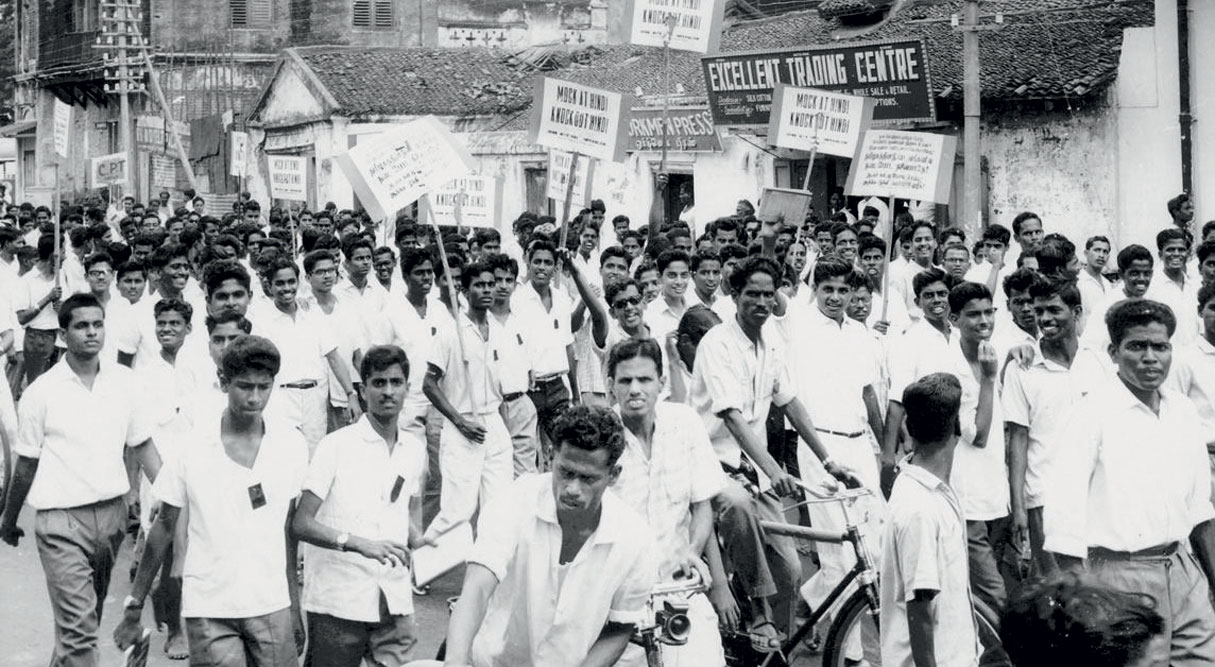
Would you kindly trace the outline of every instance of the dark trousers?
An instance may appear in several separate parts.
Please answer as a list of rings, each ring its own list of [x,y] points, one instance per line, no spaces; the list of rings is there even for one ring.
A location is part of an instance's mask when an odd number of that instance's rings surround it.
[[[968,544],[968,557],[972,592],[997,613],[1001,613],[1007,601],[1007,592],[1016,586],[1018,580],[1017,555],[1011,539],[1011,517],[1005,517],[989,521],[966,521]]]
[[[359,667],[363,660],[375,667],[399,667],[410,661],[418,637],[412,616],[393,616],[389,612],[385,598],[380,594],[380,621],[375,623],[349,620],[333,616],[311,612],[307,613],[309,643],[303,667]]]
[[[190,654],[189,667],[294,667],[298,664],[291,613],[288,608],[279,611],[257,617],[220,619],[206,618],[186,618],[186,631]]]
[[[556,420],[570,406],[570,393],[563,381],[563,376],[557,376],[546,379],[536,381],[536,388],[528,394],[536,408],[542,452],[540,468],[547,471],[552,457],[553,444],[555,440],[553,428]]]
[[[56,629],[56,641],[51,663],[51,667],[96,667],[99,663],[97,635],[117,553],[125,535],[127,508],[122,497],[74,508],[41,510],[37,512],[35,527],[36,542],[46,578]]]
[[[32,383],[38,377],[53,365],[58,360],[58,351],[55,345],[57,330],[44,330],[28,328],[25,331],[24,345],[24,360],[27,385]]]

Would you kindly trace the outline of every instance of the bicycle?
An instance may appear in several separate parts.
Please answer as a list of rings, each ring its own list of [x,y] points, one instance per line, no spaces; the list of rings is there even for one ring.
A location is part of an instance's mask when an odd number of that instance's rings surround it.
[[[766,532],[812,542],[852,545],[856,558],[854,566],[836,585],[817,608],[810,609],[809,615],[773,653],[763,654],[752,649],[744,632],[723,632],[728,666],[733,667],[787,667],[798,652],[808,652],[802,642],[828,614],[840,599],[844,598],[829,627],[822,646],[822,667],[850,667],[857,663],[848,657],[847,648],[858,632],[866,654],[876,656],[879,650],[879,582],[877,562],[870,550],[860,525],[853,517],[855,504],[861,499],[873,495],[873,491],[866,488],[825,492],[809,485],[799,484],[808,497],[789,509],[813,503],[838,502],[843,512],[845,528],[842,532],[810,528],[779,522],[760,522]],[[1011,663],[1000,645],[997,615],[979,600],[974,600],[976,624],[983,653],[980,663],[983,667],[1010,667]],[[849,593],[855,581],[857,587]]]

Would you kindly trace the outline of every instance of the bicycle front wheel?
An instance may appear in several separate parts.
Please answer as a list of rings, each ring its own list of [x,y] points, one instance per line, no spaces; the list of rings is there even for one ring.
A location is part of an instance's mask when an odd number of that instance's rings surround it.
[[[855,664],[863,660],[872,665],[880,665],[880,642],[877,617],[878,610],[871,605],[863,590],[857,590],[844,602],[829,629],[823,647],[823,667],[845,667],[845,664]]]
[[[982,652],[980,656],[979,667],[1012,667],[1011,660],[1003,648],[999,633],[999,617],[992,609],[979,599],[973,599],[974,614],[978,636]]]

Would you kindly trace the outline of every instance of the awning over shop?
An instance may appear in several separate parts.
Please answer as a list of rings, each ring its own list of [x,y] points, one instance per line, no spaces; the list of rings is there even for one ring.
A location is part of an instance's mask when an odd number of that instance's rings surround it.
[[[0,137],[16,137],[30,132],[35,129],[38,123],[36,120],[21,121],[0,127]]]

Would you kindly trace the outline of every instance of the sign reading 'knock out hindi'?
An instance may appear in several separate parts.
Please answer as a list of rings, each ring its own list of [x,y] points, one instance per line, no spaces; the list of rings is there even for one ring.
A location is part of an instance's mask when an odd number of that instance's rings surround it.
[[[670,38],[669,48],[704,53],[718,50],[722,28],[725,0],[632,0],[627,8],[631,13],[631,29],[630,42],[637,45],[661,47],[665,45],[668,34]]]
[[[846,184],[847,195],[859,197],[872,196],[947,203],[950,192],[957,141],[956,137],[931,133],[884,130],[871,130],[866,132],[854,156]]]
[[[631,101],[630,96],[550,78],[541,78],[536,85],[530,131],[531,142],[553,149],[561,150],[608,161],[619,161],[623,159],[628,137],[625,128]]]
[[[594,166],[590,160],[579,160],[575,172],[572,191],[570,188],[570,173],[574,155],[563,151],[549,150],[547,197],[562,203],[569,196],[572,202],[578,203],[582,206],[589,206],[591,199],[590,195],[591,191],[586,185],[593,177]]]
[[[424,195],[438,190],[454,179],[468,175],[472,167],[472,160],[464,147],[436,117],[427,116],[371,137],[335,158],[360,200],[376,219],[388,219]]]
[[[307,185],[306,158],[295,156],[280,156],[270,155],[268,159],[271,198],[292,201],[307,201]]]
[[[855,152],[857,143],[871,121],[874,106],[871,99],[813,89],[777,84],[773,94],[774,102],[768,134],[769,143],[775,146],[808,151],[815,148],[821,153],[851,158]]]
[[[921,121],[936,121],[925,43],[921,40],[897,40],[821,47],[812,47],[711,55],[702,58],[706,89],[716,124],[720,127],[762,129],[769,125],[775,86],[781,83],[874,99],[873,122],[878,123]]]

